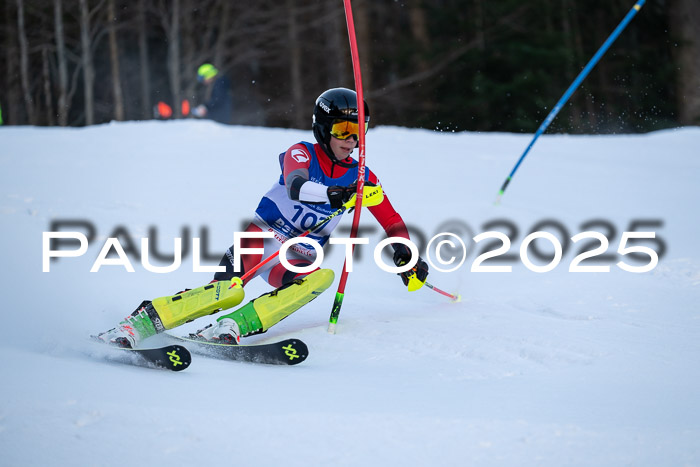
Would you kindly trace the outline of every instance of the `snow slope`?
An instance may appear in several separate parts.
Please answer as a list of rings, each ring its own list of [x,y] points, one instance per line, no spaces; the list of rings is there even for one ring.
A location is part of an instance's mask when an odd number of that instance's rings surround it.
[[[277,155],[295,142],[313,137],[306,131],[221,126],[208,122],[180,121],[112,124],[81,129],[0,128],[0,202],[4,340],[0,345],[0,466],[68,465],[304,465],[700,465],[700,252],[698,230],[700,128],[688,128],[641,135],[596,136],[544,135],[514,178],[499,207],[493,204],[497,190],[532,136],[507,134],[443,133],[387,127],[373,128],[368,135],[367,158],[403,219],[427,239],[442,230],[458,234],[470,247],[465,264],[453,273],[432,272],[428,280],[437,287],[462,293],[462,303],[454,303],[427,289],[408,294],[397,277],[382,271],[372,262],[372,248],[382,238],[370,213],[363,211],[363,227],[373,229],[349,280],[336,336],[325,331],[343,258],[341,249],[331,248],[323,264],[338,273],[331,290],[253,342],[297,336],[310,345],[310,359],[296,367],[274,367],[196,358],[186,372],[174,373],[104,362],[86,336],[110,327],[144,300],[209,282],[211,273],[194,272],[191,252],[174,273],[158,274],[146,271],[137,258],[129,257],[136,272],[108,265],[89,272],[107,238],[121,229],[123,245],[149,235],[162,254],[172,253],[174,237],[207,237],[209,254],[219,257],[279,174]],[[610,238],[607,261],[610,273],[575,273],[567,270],[582,246],[570,244],[558,267],[542,274],[529,270],[517,256],[523,237],[541,220],[555,221],[571,235],[598,229]],[[52,261],[49,272],[42,272],[42,235],[55,221],[80,220],[96,229],[86,255]],[[665,251],[654,270],[639,274],[622,271],[615,262],[643,265],[617,253],[622,232],[641,219],[659,240],[642,244]],[[470,272],[479,248],[470,238],[487,230],[501,230],[511,238],[514,260],[483,265],[512,265],[510,273]],[[249,299],[269,290],[259,278],[246,288]],[[205,325],[210,317],[182,327],[183,333]],[[547,241],[537,240],[538,248],[546,252]],[[550,229],[563,242],[568,237]]]

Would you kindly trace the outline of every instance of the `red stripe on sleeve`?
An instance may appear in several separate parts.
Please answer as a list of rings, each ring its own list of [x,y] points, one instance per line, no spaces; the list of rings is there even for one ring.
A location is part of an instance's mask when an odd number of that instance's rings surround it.
[[[374,216],[385,231],[388,237],[400,237],[410,239],[409,233],[405,224],[402,218],[395,209],[385,194],[385,198],[383,202],[376,206],[367,208]],[[373,172],[369,171],[368,181],[375,184],[379,184],[378,178],[376,176]]]

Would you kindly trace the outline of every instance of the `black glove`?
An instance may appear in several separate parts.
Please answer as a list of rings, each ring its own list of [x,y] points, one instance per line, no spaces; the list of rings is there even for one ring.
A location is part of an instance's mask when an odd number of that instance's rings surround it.
[[[332,209],[340,209],[357,191],[357,181],[346,187],[340,186],[331,186],[327,188],[327,193],[330,203]],[[365,186],[377,186],[373,183],[369,182],[365,182]]]
[[[356,191],[350,191],[350,187],[336,186],[330,186],[327,190],[327,194],[330,201],[331,208],[336,210],[341,208],[352,196]]]
[[[419,257],[415,266],[411,269],[402,273],[399,273],[403,281],[404,285],[408,286],[409,282],[409,277],[415,274],[417,279],[422,283],[426,281],[428,274],[428,266],[426,262]],[[409,263],[412,257],[410,249],[405,244],[394,244],[395,253],[393,259],[395,265],[399,267]]]

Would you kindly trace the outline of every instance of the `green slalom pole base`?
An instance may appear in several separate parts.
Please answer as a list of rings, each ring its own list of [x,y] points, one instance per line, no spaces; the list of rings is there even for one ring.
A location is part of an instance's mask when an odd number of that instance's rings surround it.
[[[337,292],[336,295],[333,306],[330,318],[329,320],[328,333],[335,334],[336,332],[336,327],[340,311],[344,297],[344,293]]]

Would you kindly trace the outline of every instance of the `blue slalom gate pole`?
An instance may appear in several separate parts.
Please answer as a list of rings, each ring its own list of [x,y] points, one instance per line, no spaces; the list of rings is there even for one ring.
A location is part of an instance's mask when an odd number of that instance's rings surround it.
[[[500,203],[501,198],[510,182],[524,159],[539,137],[551,123],[561,109],[575,91],[604,54],[621,33],[644,4],[646,0],[638,0],[620,23],[572,83],[542,123],[527,147],[504,182],[498,194],[496,204]]]

